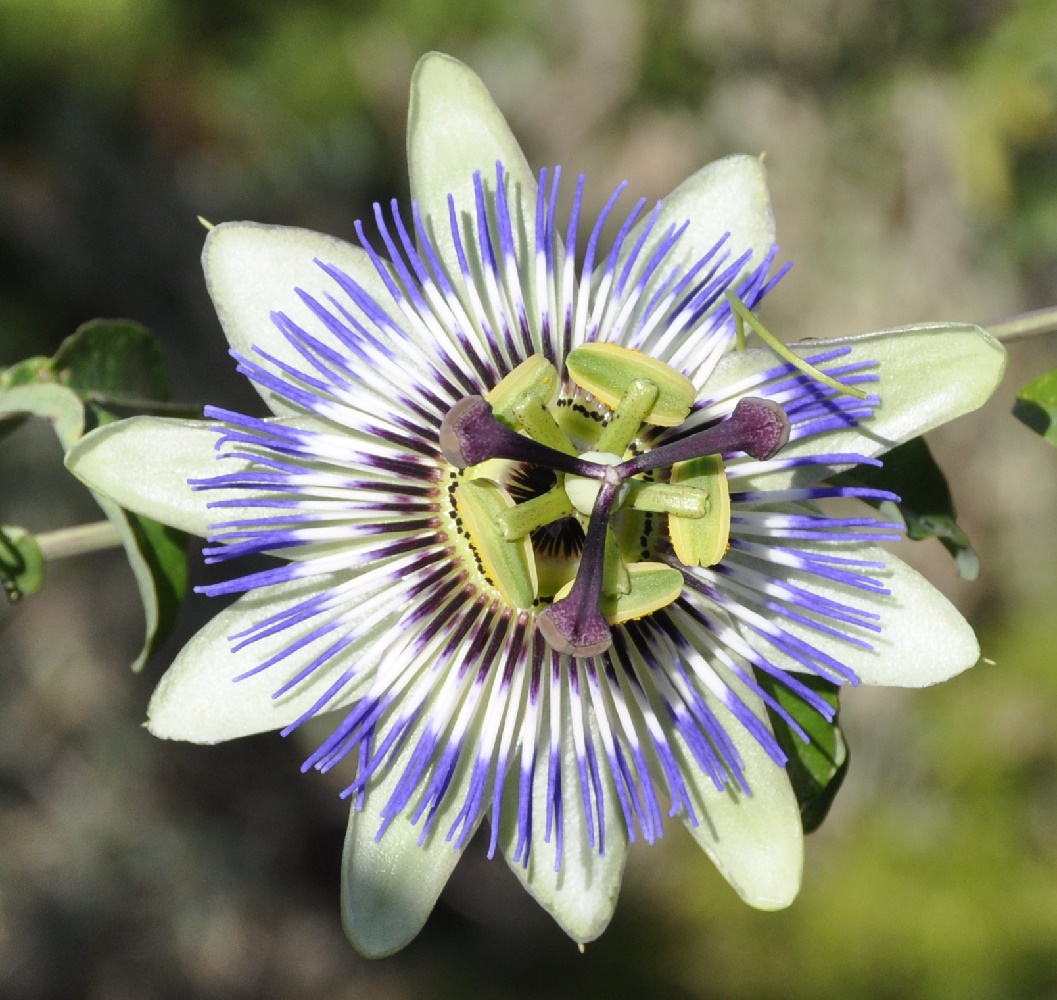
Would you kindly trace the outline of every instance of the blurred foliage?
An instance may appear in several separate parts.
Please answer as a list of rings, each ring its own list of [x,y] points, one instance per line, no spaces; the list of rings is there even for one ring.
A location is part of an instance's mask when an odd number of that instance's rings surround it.
[[[1024,424],[1053,444],[1057,445],[1057,371],[1050,371],[1034,380],[1019,391],[1012,413]]]
[[[130,315],[159,332],[178,398],[253,409],[257,399],[234,375],[196,266],[203,233],[195,217],[299,224],[346,236],[374,199],[406,194],[403,131],[409,73],[422,50],[440,47],[472,63],[493,89],[535,162],[588,170],[600,198],[625,175],[645,194],[659,196],[709,156],[767,150],[782,241],[799,265],[767,307],[769,327],[795,338],[936,318],[980,319],[1057,301],[1057,4],[1040,0],[685,0],[0,0],[0,366],[53,352],[87,316]],[[811,840],[803,898],[782,915],[748,911],[677,829],[654,849],[636,845],[613,927],[581,957],[503,868],[471,848],[423,936],[397,958],[369,966],[348,948],[338,923],[337,880],[343,820],[335,789],[296,772],[302,749],[268,736],[210,749],[155,742],[139,725],[157,670],[134,676],[122,669],[143,641],[136,589],[118,556],[57,567],[52,584],[5,619],[0,704],[0,993],[17,997],[598,997],[626,993],[673,998],[1023,1000],[1057,994],[1057,692],[1053,516],[1057,492],[1048,449],[985,418],[934,442],[985,566],[973,600],[990,664],[931,693],[848,692],[840,716],[855,761],[830,820]],[[0,496],[0,522],[56,526],[92,516],[83,489],[38,467],[42,442],[30,424],[4,438],[0,476],[34,491]],[[216,607],[192,599],[170,654]],[[935,562],[935,578],[951,583],[947,561]]]

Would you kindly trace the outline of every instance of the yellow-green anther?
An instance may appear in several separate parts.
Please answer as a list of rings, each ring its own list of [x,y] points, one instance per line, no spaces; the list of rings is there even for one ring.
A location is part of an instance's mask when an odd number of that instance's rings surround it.
[[[678,570],[664,564],[652,562],[639,562],[628,565],[630,588],[628,593],[614,597],[603,595],[602,612],[609,624],[613,625],[647,616],[673,603],[681,594],[683,586],[683,576]]]
[[[637,378],[628,386],[618,404],[615,413],[604,429],[599,439],[594,446],[595,450],[622,455],[637,435],[642,423],[655,404],[659,394],[659,390],[656,384]]]
[[[845,385],[814,367],[793,352],[766,329],[755,315],[745,305],[733,291],[728,290],[725,294],[731,306],[735,318],[739,350],[744,346],[744,328],[742,324],[747,323],[760,338],[777,354],[795,368],[820,383],[840,393],[860,399],[866,399],[869,393],[857,387]]]
[[[573,350],[566,360],[566,369],[575,383],[614,410],[632,383],[639,380],[654,384],[658,390],[658,396],[644,420],[649,423],[661,426],[677,426],[686,418],[696,397],[696,392],[692,382],[682,373],[660,361],[635,350],[611,343],[587,343]]]
[[[517,406],[528,400],[536,400],[545,406],[553,402],[560,388],[560,378],[554,365],[541,355],[532,355],[520,364],[497,384],[485,397],[491,405],[494,414],[508,424],[513,425],[513,414]]]
[[[651,562],[638,562],[627,565],[630,588],[625,594],[603,595],[601,605],[602,614],[611,626],[644,617],[657,611],[674,602],[682,592],[683,578],[679,571],[663,563]],[[568,584],[555,594],[555,600],[561,600],[572,590],[572,584]]]
[[[677,558],[686,566],[710,566],[720,561],[726,552],[729,543],[730,521],[730,500],[728,483],[722,460],[717,454],[674,464],[671,471],[672,484],[692,487],[707,493],[709,500],[709,511],[700,518],[672,517],[668,523],[669,533]]]
[[[573,514],[575,509],[563,487],[559,485],[545,493],[500,512],[498,516],[498,523],[506,541],[517,541],[542,526]]]
[[[626,503],[634,509],[647,512],[666,513],[672,516],[695,519],[705,517],[710,512],[710,501],[707,493],[696,486],[666,483],[650,483],[639,480],[631,480],[629,496]]]
[[[500,527],[499,516],[514,506],[514,502],[498,484],[484,479],[460,481],[454,492],[455,505],[462,524],[480,561],[483,572],[499,592],[505,602],[516,608],[527,609],[532,607],[538,591],[537,577],[531,542],[527,536],[517,541],[507,541]]]
[[[608,528],[606,536],[605,561],[602,588],[603,597],[610,595],[623,595],[629,593],[631,584],[627,567],[623,559],[616,539],[612,530]]]
[[[515,426],[537,442],[569,455],[576,456],[578,452],[558,425],[554,417],[541,400],[530,398],[519,403],[512,411],[512,419]]]

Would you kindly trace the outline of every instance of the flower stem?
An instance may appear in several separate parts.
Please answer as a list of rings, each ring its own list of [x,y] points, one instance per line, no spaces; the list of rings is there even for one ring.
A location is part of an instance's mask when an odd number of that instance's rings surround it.
[[[1009,342],[1057,332],[1057,307],[1047,307],[1034,311],[1020,314],[1005,320],[986,325],[985,329],[999,341]]]
[[[56,530],[35,535],[34,539],[44,559],[48,561],[80,555],[110,548],[120,547],[123,541],[117,529],[110,521],[105,520]]]

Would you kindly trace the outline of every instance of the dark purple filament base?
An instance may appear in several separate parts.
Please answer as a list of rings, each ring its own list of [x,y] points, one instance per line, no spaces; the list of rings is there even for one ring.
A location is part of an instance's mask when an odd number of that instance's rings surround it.
[[[548,447],[510,429],[494,416],[491,405],[480,395],[463,398],[448,411],[440,428],[439,442],[442,453],[453,466],[462,469],[494,458],[521,461],[556,471],[602,481],[591,514],[579,568],[570,594],[541,611],[536,620],[540,633],[557,652],[577,657],[591,657],[605,652],[612,642],[610,627],[601,610],[606,534],[621,483],[638,474],[709,455],[743,452],[756,460],[771,459],[789,440],[790,424],[784,409],[774,401],[753,397],[741,398],[728,419],[612,467],[585,461]]]

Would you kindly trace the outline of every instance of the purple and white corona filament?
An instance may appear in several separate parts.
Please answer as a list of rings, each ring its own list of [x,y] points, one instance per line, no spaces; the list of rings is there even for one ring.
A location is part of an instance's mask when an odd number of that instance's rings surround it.
[[[768,728],[730,681],[733,676],[805,738],[797,723],[753,678],[757,670],[789,686],[829,719],[833,708],[773,659],[779,649],[803,671],[837,683],[858,683],[853,669],[787,629],[788,622],[868,648],[882,616],[852,595],[887,595],[878,562],[842,555],[842,546],[895,539],[899,526],[870,517],[834,518],[798,505],[832,497],[895,501],[895,496],[849,485],[746,491],[742,466],[757,475],[819,466],[819,456],[770,458],[784,443],[869,419],[880,398],[845,397],[782,361],[725,392],[695,400],[734,340],[735,322],[723,294],[732,288],[752,308],[783,274],[770,275],[774,249],[754,269],[722,239],[683,273],[674,268],[654,292],[649,286],[681,234],[671,227],[647,255],[659,205],[632,243],[628,237],[643,208],[638,202],[594,272],[600,230],[616,200],[611,198],[591,233],[581,272],[558,261],[576,262],[581,177],[564,241],[553,218],[560,172],[540,174],[531,308],[521,287],[502,164],[497,163],[494,196],[475,174],[471,235],[464,243],[455,202],[448,203],[460,274],[446,273],[414,207],[410,230],[394,202],[390,219],[377,207],[375,218],[388,258],[378,256],[361,226],[357,231],[390,297],[381,303],[334,263],[316,261],[333,286],[322,296],[297,288],[317,323],[308,329],[278,310],[271,319],[302,362],[293,365],[259,348],[255,357],[236,355],[240,372],[316,422],[292,427],[209,407],[206,416],[218,421],[218,474],[190,481],[193,489],[237,494],[208,502],[217,519],[205,551],[208,563],[259,553],[283,553],[289,563],[199,588],[216,596],[318,578],[313,594],[230,638],[237,650],[290,630],[290,638],[249,672],[272,671],[278,697],[317,672],[329,672],[333,682],[284,732],[332,708],[352,688],[363,693],[306,765],[326,771],[349,758],[357,765],[345,794],[361,798],[385,769],[403,767],[383,812],[383,829],[403,812],[428,835],[446,798],[459,806],[440,833],[461,848],[486,812],[492,817],[489,854],[497,848],[508,768],[518,773],[515,858],[527,866],[533,826],[546,823],[562,864],[561,782],[578,781],[590,847],[605,854],[605,828],[619,823],[630,840],[660,836],[663,811],[698,820],[686,790],[686,769],[703,771],[721,792],[728,785],[750,792],[741,757],[711,708],[708,693],[747,729],[778,766],[787,760]],[[674,550],[666,519],[683,516],[674,498],[665,511],[665,471],[711,454],[724,456],[727,523],[707,523],[727,550],[713,566],[685,565]],[[602,358],[615,381],[686,384],[685,419],[669,429],[634,420],[601,449],[617,413],[570,376],[565,360],[586,344],[625,347]],[[821,351],[807,360],[848,386],[877,380],[872,361],[845,362],[848,349]],[[588,517],[577,512],[563,480],[593,478],[610,494]],[[511,538],[498,514],[516,512],[513,497],[554,500]],[[548,756],[547,812],[536,816],[530,782],[540,754]],[[561,712],[573,720],[577,774],[561,774]],[[640,504],[614,510],[617,488],[641,483]],[[844,585],[851,596],[840,602],[811,591],[813,581]],[[821,456],[830,467],[877,461],[856,453]],[[401,365],[403,377],[389,382],[375,363],[384,358]],[[710,509],[724,502],[704,488],[685,485]],[[602,790],[603,771],[620,807],[610,816]],[[599,465],[577,455],[613,454],[622,465]],[[451,415],[459,419],[468,459],[456,445]],[[493,414],[487,395],[502,399],[507,424]],[[395,760],[419,722],[410,759]],[[541,742],[542,712],[551,712],[550,742]],[[320,649],[292,670],[295,655],[312,644]],[[452,778],[469,763],[469,779],[462,788]],[[517,379],[536,360],[542,375]],[[603,573],[632,580],[603,584]],[[665,367],[639,363],[638,351]],[[689,753],[672,746],[677,731]],[[706,518],[685,516],[691,530]],[[611,627],[623,634],[613,651]]]
[[[266,420],[211,407],[209,424],[143,418],[99,430],[70,455],[71,469],[127,506],[208,537],[209,563],[268,553],[280,562],[199,588],[209,595],[244,595],[191,642],[163,680],[149,710],[152,732],[207,742],[276,727],[286,733],[326,713],[333,727],[304,768],[342,769],[352,809],[342,896],[349,937],[368,955],[393,952],[418,932],[468,838],[487,818],[489,854],[501,852],[531,892],[578,941],[594,938],[611,916],[628,842],[659,838],[668,816],[681,819],[746,901],[766,909],[789,904],[800,882],[800,818],[768,712],[807,739],[770,690],[778,682],[828,719],[833,709],[805,682],[928,684],[972,665],[978,652],[972,632],[940,594],[878,545],[900,534],[862,501],[895,500],[889,493],[829,482],[830,477],[982,402],[1002,370],[994,345],[975,327],[933,327],[795,346],[788,360],[766,347],[738,351],[735,308],[755,308],[781,277],[759,161],[738,156],[705,169],[653,210],[617,208],[622,184],[588,226],[582,176],[566,223],[558,221],[559,169],[532,176],[481,82],[455,60],[429,55],[415,73],[410,131],[413,201],[409,214],[376,206],[374,234],[357,225],[361,249],[306,232],[238,223],[212,229],[203,256],[210,288],[239,366],[276,414]],[[468,128],[465,150],[439,146],[445,114]]]

